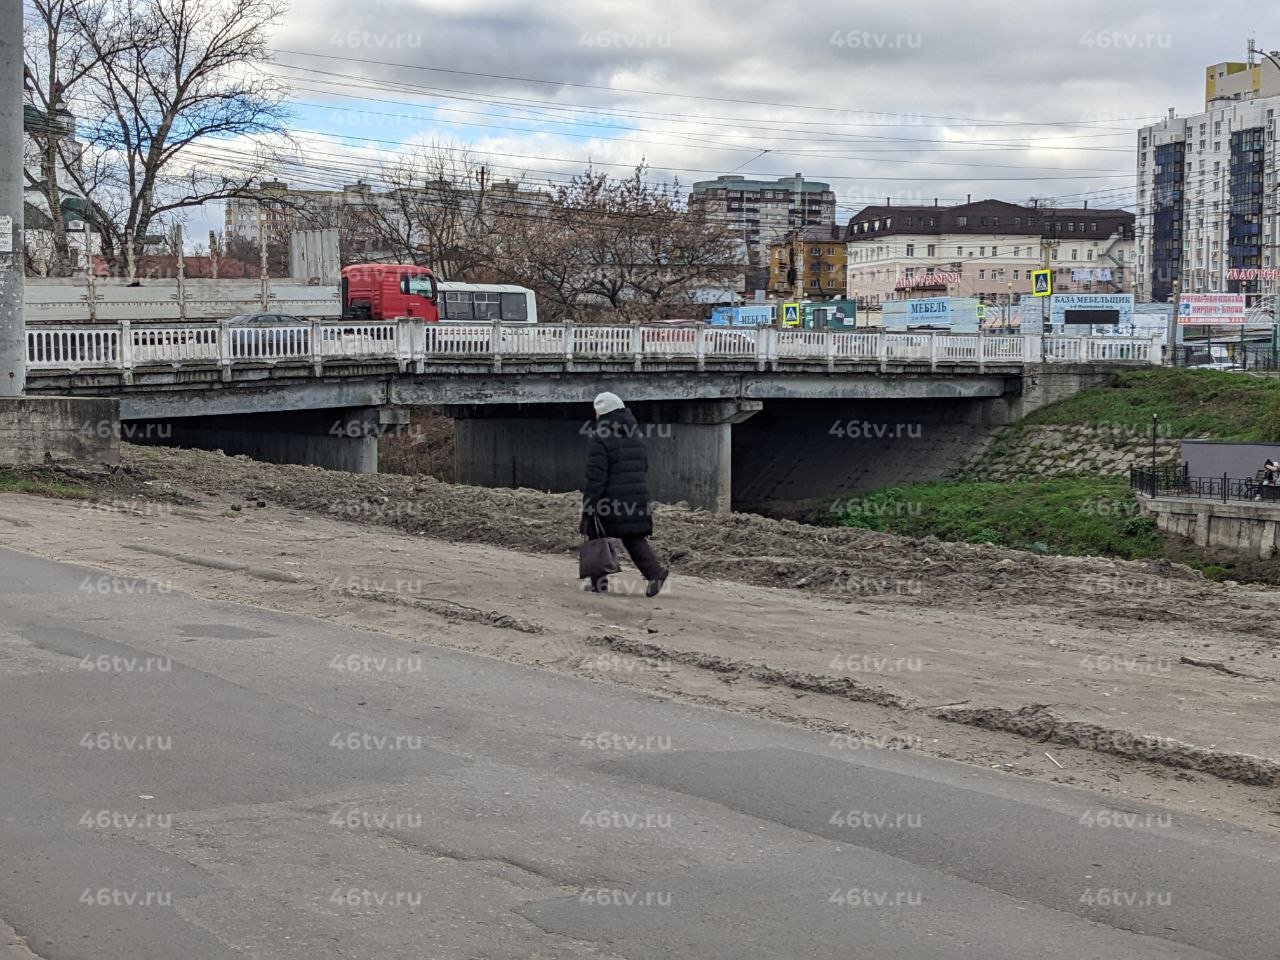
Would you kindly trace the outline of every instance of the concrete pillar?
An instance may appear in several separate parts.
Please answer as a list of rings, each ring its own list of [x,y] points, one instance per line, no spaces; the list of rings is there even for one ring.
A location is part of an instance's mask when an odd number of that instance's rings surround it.
[[[26,350],[23,314],[24,288],[24,220],[23,51],[22,47],[23,5],[14,0],[0,4],[0,397],[21,397],[25,391]]]
[[[500,487],[524,487],[552,492],[581,491],[584,479],[586,438],[593,421],[583,416],[580,409],[548,410],[561,416],[529,417],[510,411],[457,407],[448,410],[455,418],[455,474],[459,483]],[[731,509],[732,425],[751,416],[761,408],[760,401],[693,401],[645,404],[637,414],[648,451],[650,495],[659,503],[685,502],[698,509],[727,512]]]
[[[523,487],[550,492],[564,492],[581,489],[585,465],[585,445],[584,420],[455,416],[455,476],[459,483],[479,486],[516,488]]]

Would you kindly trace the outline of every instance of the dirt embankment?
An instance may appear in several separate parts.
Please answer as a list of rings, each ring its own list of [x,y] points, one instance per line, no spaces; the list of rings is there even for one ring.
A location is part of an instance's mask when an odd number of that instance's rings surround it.
[[[896,604],[944,605],[990,610],[1006,605],[1035,604],[1065,622],[1122,624],[1137,621],[1239,631],[1274,645],[1280,638],[1275,594],[1238,590],[1206,580],[1200,573],[1165,560],[1126,561],[1089,557],[1041,556],[993,546],[941,542],[935,538],[912,539],[856,528],[824,528],[749,514],[720,515],[660,505],[655,516],[655,543],[677,573],[775,587],[785,587],[865,601],[890,600]],[[580,498],[575,494],[453,486],[429,477],[348,474],[309,467],[269,464],[202,451],[177,451],[125,446],[123,486],[161,493],[168,488],[272,503],[342,520],[377,524],[444,540],[486,544],[531,552],[567,554],[577,550]]]

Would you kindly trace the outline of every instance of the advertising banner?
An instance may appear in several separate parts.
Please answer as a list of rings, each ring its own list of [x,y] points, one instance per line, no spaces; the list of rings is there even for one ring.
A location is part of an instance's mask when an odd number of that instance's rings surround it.
[[[1177,305],[1177,316],[1179,325],[1243,325],[1246,321],[1245,294],[1219,293],[1185,293],[1179,295]]]
[[[1126,325],[1132,322],[1134,299],[1133,294],[1055,294],[1050,297],[1049,316],[1051,325]]]

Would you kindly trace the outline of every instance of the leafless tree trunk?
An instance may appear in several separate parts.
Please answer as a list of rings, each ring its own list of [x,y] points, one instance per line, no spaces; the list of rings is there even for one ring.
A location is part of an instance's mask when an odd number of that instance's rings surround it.
[[[91,115],[102,117],[86,138],[96,182],[78,184],[103,212],[104,246],[114,255],[136,260],[156,222],[208,201],[232,196],[269,169],[270,154],[226,145],[227,138],[279,133],[283,122],[283,89],[251,68],[267,57],[267,29],[285,10],[278,0],[66,0],[66,29],[83,45],[93,65],[82,77],[80,102]]]
[[[52,241],[46,270],[52,276],[66,276],[75,266],[67,231],[67,219],[64,213],[64,193],[76,192],[84,197],[87,178],[75,133],[74,110],[94,71],[101,70],[104,57],[117,57],[133,40],[113,27],[100,0],[27,0],[32,17],[24,38],[25,86],[32,108],[23,120],[28,140],[24,169],[27,184],[40,190],[48,208]],[[97,23],[98,41],[92,43],[79,29],[85,23]],[[85,209],[86,216],[98,229],[103,225],[94,221],[91,208]]]

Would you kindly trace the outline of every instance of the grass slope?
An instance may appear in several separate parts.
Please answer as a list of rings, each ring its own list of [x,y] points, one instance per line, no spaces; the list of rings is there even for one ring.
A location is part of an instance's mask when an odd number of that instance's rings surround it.
[[[835,504],[828,520],[836,525],[862,527],[916,537],[932,535],[944,540],[994,543],[1014,548],[1079,555],[1107,555],[1130,559],[1162,556],[1162,540],[1150,519],[1141,517],[1127,481],[1103,478],[1065,477],[1045,481],[1003,483],[942,481],[889,488]]]
[[[1021,421],[1024,426],[1072,425],[1133,428],[1140,432],[1150,430],[1153,414],[1160,417],[1160,434],[1167,437],[1211,437],[1216,439],[1259,442],[1280,441],[1280,381],[1235,373],[1164,368],[1122,372],[1112,387],[1088,390],[1036,411]]]

